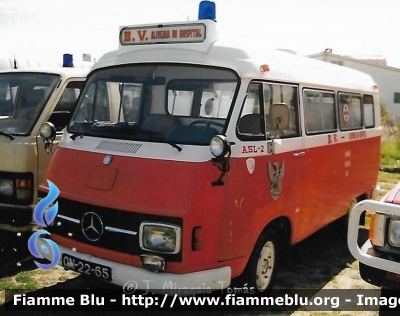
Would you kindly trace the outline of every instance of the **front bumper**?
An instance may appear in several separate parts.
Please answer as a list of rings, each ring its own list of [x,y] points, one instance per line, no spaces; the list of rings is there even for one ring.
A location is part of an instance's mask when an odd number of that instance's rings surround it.
[[[0,229],[11,231],[19,232],[26,231],[31,231],[32,229],[33,208],[30,206],[24,206],[6,205],[2,204],[0,207]]]
[[[348,246],[351,253],[360,263],[360,273],[362,278],[369,283],[379,286],[386,286],[385,282],[392,282],[393,280],[397,280],[400,275],[400,262],[388,259],[385,255],[375,250],[370,240],[366,241],[361,248],[358,246],[359,224],[359,220],[362,213],[366,210],[373,212],[378,212],[384,214],[392,214],[400,217],[400,206],[395,204],[381,202],[370,200],[365,200],[356,204],[350,213],[348,228]]]
[[[133,285],[134,289],[142,291],[174,295],[174,294],[189,295],[200,293],[208,293],[211,291],[221,290],[230,286],[231,276],[231,269],[229,266],[208,270],[183,274],[173,274],[165,272],[160,272],[156,273],[143,268],[119,263],[78,252],[60,245],[58,245],[60,252],[60,259],[63,253],[89,262],[98,264],[112,268],[112,279],[111,283],[118,285],[125,288]],[[43,245],[48,243],[39,237],[37,244],[38,249]],[[46,259],[52,261],[51,254],[42,253]]]
[[[360,275],[363,280],[371,284],[381,287],[390,288],[394,288],[398,289],[400,285],[400,274],[389,272],[385,270],[380,268],[367,265],[360,261],[359,264]],[[398,262],[391,260],[384,255],[378,252],[374,249],[370,240],[367,240],[362,247],[361,251],[373,257],[392,262],[394,265],[399,264]]]

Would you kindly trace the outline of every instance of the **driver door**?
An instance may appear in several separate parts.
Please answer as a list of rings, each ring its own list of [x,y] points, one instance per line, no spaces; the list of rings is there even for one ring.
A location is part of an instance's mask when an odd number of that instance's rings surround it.
[[[49,116],[48,121],[54,124],[56,131],[56,136],[53,143],[53,146],[46,148],[45,143],[38,134],[36,137],[36,141],[38,156],[38,174],[37,185],[41,185],[52,155],[55,151],[62,134],[63,129],[65,128],[75,108],[76,102],[84,85],[84,78],[75,78],[69,80],[60,88],[62,93],[54,109]],[[51,104],[47,104],[44,111],[48,111],[53,108]],[[44,122],[38,122],[41,124]]]

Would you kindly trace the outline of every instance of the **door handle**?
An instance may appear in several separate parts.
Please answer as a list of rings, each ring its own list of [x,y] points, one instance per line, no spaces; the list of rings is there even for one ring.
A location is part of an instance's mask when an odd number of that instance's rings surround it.
[[[304,156],[305,154],[305,153],[303,150],[302,152],[294,153],[294,156],[297,157]]]

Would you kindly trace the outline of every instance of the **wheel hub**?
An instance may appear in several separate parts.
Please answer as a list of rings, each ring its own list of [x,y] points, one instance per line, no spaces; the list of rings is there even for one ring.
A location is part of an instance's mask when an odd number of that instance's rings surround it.
[[[264,244],[264,245],[260,252],[259,259],[257,264],[256,279],[257,288],[261,291],[265,290],[268,286],[270,284],[275,264],[275,248],[273,242],[269,241]]]

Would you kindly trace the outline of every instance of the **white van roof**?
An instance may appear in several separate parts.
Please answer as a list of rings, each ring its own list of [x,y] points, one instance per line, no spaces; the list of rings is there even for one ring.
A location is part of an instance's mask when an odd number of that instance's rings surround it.
[[[118,50],[112,51],[102,56],[94,66],[93,70],[98,68],[132,63],[163,62],[168,63],[189,63],[229,68],[234,70],[243,78],[251,78],[275,80],[325,86],[340,87],[356,90],[369,91],[373,92],[376,85],[371,76],[356,70],[293,54],[284,51],[272,50],[265,50],[263,45],[257,46],[257,42],[251,47],[244,47],[237,43],[235,47],[217,38],[216,22],[209,20],[163,24],[134,26],[124,26],[120,28],[120,46]],[[181,38],[174,42],[173,34],[178,34],[182,27],[187,29],[200,24],[205,25],[197,32],[208,32],[201,43],[196,37],[192,42],[190,37],[185,43]],[[269,66],[269,71],[264,73],[259,68],[265,64]]]
[[[4,70],[0,71],[0,75],[2,73],[19,73],[23,72],[36,73],[44,73],[55,74],[60,75],[64,77],[86,77],[90,69],[77,68],[61,67],[51,67],[35,68],[31,67],[33,68],[20,69],[16,69]]]
[[[0,71],[18,69],[16,70],[41,69],[54,69],[61,68],[65,69],[69,67],[62,67],[63,65],[61,61],[43,60],[32,59],[20,58],[15,58],[0,56]],[[86,72],[88,72],[94,63],[86,61],[74,61],[74,67],[70,67],[73,69],[82,69]]]

